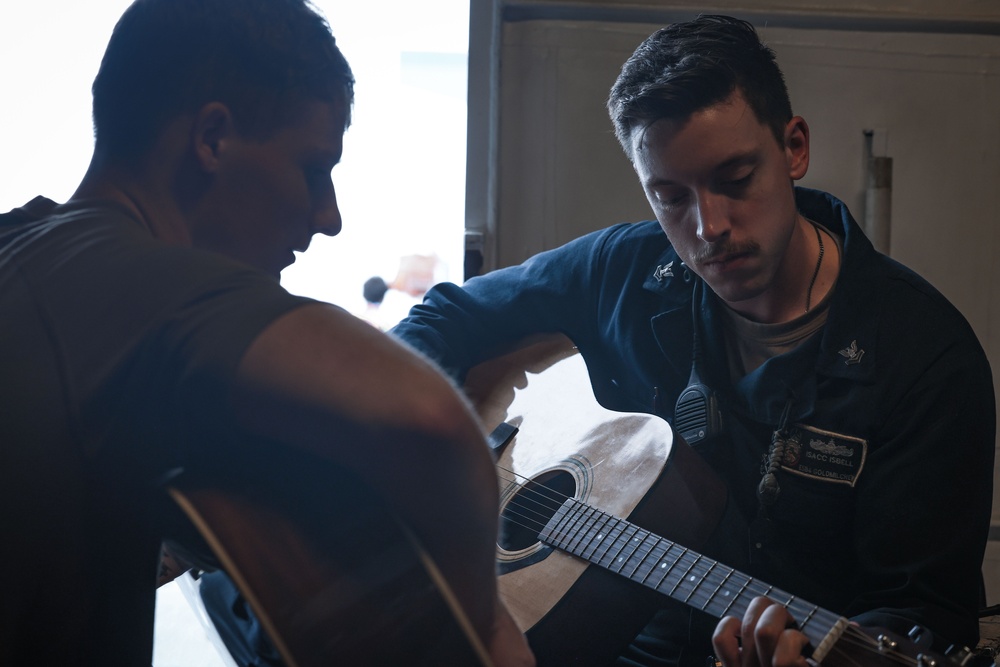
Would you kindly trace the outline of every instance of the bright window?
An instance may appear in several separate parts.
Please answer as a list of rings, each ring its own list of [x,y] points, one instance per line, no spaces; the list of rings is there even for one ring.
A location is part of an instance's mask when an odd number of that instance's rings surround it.
[[[310,250],[282,275],[288,290],[334,302],[357,314],[363,310],[362,287],[365,279],[378,275],[391,282],[404,255],[438,255],[438,278],[462,281],[466,116],[466,70],[468,35],[468,0],[381,0],[377,2],[317,0],[357,78],[354,123],[346,135],[343,163],[333,171],[345,229],[337,238],[316,237]],[[71,196],[86,168],[91,154],[90,88],[112,28],[129,0],[51,0],[0,4],[0,157],[0,210],[6,211],[42,194],[60,202]]]

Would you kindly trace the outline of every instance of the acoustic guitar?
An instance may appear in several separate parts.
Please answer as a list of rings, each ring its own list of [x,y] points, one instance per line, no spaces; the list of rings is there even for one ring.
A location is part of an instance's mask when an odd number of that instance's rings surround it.
[[[833,665],[969,665],[968,652],[945,657],[928,653],[923,642],[882,633],[870,636],[842,618],[764,584],[695,552],[709,539],[726,503],[725,489],[704,462],[661,419],[650,415],[607,411],[594,400],[584,362],[567,338],[548,336],[474,368],[465,386],[485,425],[505,437],[497,465],[501,486],[502,531],[497,550],[500,592],[519,627],[527,633],[541,665],[608,665],[661,603],[664,594],[714,615],[742,614],[753,597],[763,593],[787,605],[812,643],[812,662]],[[283,451],[279,467],[268,452],[249,452],[235,475],[221,469],[202,476],[185,473],[167,483],[169,494],[199,532],[215,560],[232,576],[289,667],[344,665],[489,666],[490,659],[431,559],[372,491],[347,474],[304,455]]]
[[[764,595],[787,607],[810,642],[808,660],[813,664],[840,666],[969,666],[976,658],[967,648],[955,647],[942,656],[930,652],[931,634],[918,627],[907,637],[859,628],[842,617],[726,566],[693,550],[706,543],[725,505],[725,489],[701,458],[657,416],[612,412],[596,403],[584,361],[567,338],[557,336],[536,340],[471,372],[466,388],[487,426],[506,436],[497,464],[501,485],[502,532],[498,550],[500,592],[521,629],[526,632],[541,665],[609,665],[666,596],[719,618],[728,615],[742,617],[753,597]]]
[[[218,564],[232,577],[288,667],[303,667],[415,665],[430,667],[451,666],[490,666],[489,656],[437,568],[418,542],[368,487],[340,470],[314,458],[283,450],[280,457],[261,451],[240,461],[236,473],[219,470],[201,476],[185,473],[168,482],[168,492],[200,534],[205,546],[190,538],[180,542],[199,564]]]

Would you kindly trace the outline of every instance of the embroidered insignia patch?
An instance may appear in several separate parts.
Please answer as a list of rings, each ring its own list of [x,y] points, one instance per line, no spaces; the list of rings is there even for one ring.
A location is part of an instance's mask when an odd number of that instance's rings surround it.
[[[791,427],[781,464],[783,469],[802,476],[854,486],[863,468],[867,454],[867,442],[862,439],[843,435],[800,424],[796,424]]]
[[[655,270],[653,276],[658,282],[662,282],[666,277],[673,277],[672,267],[674,262],[672,261],[664,265],[659,265]]]
[[[860,363],[865,351],[859,348],[856,340],[854,340],[849,347],[839,351],[839,354],[847,359],[844,364],[851,365]]]

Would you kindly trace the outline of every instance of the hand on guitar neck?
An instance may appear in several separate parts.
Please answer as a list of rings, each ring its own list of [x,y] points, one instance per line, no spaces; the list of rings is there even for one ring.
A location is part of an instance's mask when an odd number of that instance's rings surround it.
[[[762,595],[752,601],[742,619],[735,616],[728,616],[720,621],[712,638],[717,659],[726,667],[738,667],[749,664],[769,665],[773,667],[805,667],[809,664],[802,653],[810,643],[806,635],[798,630],[794,619],[786,607]]]
[[[725,616],[718,624],[712,638],[716,664],[725,667],[747,667],[753,665],[776,667],[806,667],[820,664],[831,667],[895,667],[908,665],[912,667],[997,667],[992,655],[953,644],[942,653],[933,651],[933,633],[916,624],[905,637],[883,628],[862,626],[855,622],[843,619],[841,633],[834,643],[819,650],[815,640],[799,621],[803,617],[794,613],[795,609],[765,596],[757,596],[750,601],[743,616]]]

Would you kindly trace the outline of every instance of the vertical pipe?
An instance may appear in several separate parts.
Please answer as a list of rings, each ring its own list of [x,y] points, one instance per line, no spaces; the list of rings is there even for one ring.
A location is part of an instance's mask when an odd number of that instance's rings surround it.
[[[885,133],[881,130],[864,130],[866,160],[864,231],[879,252],[889,254],[890,248],[892,175],[892,158],[874,154],[883,150],[872,147],[878,132],[880,139],[885,140]]]
[[[470,13],[467,102],[466,191],[465,214],[466,229],[464,279],[468,278],[497,267],[497,216],[499,157],[498,141],[499,127],[499,69],[501,34],[500,10],[504,0],[470,0]]]

